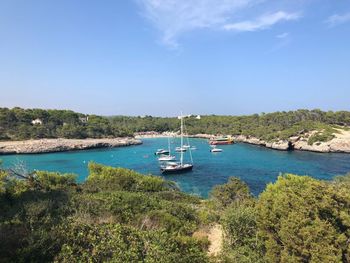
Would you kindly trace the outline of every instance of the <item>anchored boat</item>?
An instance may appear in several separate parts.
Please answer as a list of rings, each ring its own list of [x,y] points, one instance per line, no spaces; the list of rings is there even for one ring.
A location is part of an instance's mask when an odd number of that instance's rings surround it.
[[[184,120],[185,116],[182,116],[182,113],[180,117],[181,121],[181,146],[177,149],[180,149],[180,162],[168,162],[165,164],[161,166],[161,171],[163,174],[176,173],[180,173],[188,171],[191,171],[193,168],[193,163],[191,151],[191,148],[188,148],[189,150],[191,162],[189,163],[185,163],[184,160],[184,153],[187,149],[183,147],[183,138]]]
[[[209,140],[209,144],[212,145],[224,145],[233,144],[234,142],[232,138],[230,137],[214,137],[216,138],[212,138]]]
[[[170,139],[168,136],[168,150],[167,152],[169,153],[165,154],[163,154],[157,159],[162,162],[167,161],[174,161],[176,158],[176,156],[171,155]]]
[[[218,152],[222,152],[223,150],[219,148],[214,148],[210,149],[210,152],[214,153]]]
[[[169,153],[169,150],[162,149],[158,149],[155,153],[155,155],[169,155],[170,151]]]

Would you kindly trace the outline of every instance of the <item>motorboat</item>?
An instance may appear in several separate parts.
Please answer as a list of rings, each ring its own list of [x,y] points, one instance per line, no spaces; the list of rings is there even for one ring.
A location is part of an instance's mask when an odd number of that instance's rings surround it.
[[[223,150],[219,148],[213,147],[210,149],[210,152],[214,153],[218,152],[222,152]]]

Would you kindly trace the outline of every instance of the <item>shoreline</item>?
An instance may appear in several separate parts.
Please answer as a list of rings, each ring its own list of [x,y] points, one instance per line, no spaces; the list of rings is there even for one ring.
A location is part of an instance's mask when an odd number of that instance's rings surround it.
[[[339,134],[335,134],[335,138],[329,141],[325,142],[317,142],[312,145],[308,145],[308,136],[311,134],[305,134],[288,138],[288,140],[281,140],[270,142],[265,141],[255,137],[240,135],[236,135],[232,136],[234,142],[245,143],[264,147],[270,149],[282,151],[304,151],[320,153],[343,153],[350,154],[350,131],[341,130]],[[175,133],[166,132],[168,133],[163,133],[148,135],[138,135],[134,137],[141,138],[165,138],[170,136],[173,137],[177,137],[179,136]],[[209,134],[198,134],[194,135],[188,135],[189,138],[209,139],[216,136]]]
[[[142,144],[141,140],[129,137],[124,138],[114,138],[94,139],[90,138],[84,139],[66,139],[62,138],[54,139],[38,139],[34,140],[14,141],[0,141],[0,155],[27,154],[32,154],[51,153],[60,152],[75,151],[93,149],[104,148],[108,148],[123,147]]]
[[[148,138],[157,138],[178,137],[178,133],[168,132],[163,133],[142,134],[135,134],[135,137],[127,137],[111,138],[95,139],[91,138],[83,139],[66,139],[62,138],[52,139],[42,139],[18,141],[0,141],[0,155],[27,154],[32,154],[49,153],[75,151],[92,149],[122,147],[137,145],[143,144],[141,139]],[[327,142],[317,142],[312,145],[309,145],[307,136],[303,135],[291,137],[287,140],[281,140],[272,142],[268,142],[255,137],[240,135],[231,136],[235,142],[261,146],[270,149],[284,151],[306,151],[320,153],[350,153],[350,131],[340,131],[340,134],[335,134],[335,138]],[[209,134],[198,134],[194,135],[188,135],[189,138],[209,139],[216,136]]]

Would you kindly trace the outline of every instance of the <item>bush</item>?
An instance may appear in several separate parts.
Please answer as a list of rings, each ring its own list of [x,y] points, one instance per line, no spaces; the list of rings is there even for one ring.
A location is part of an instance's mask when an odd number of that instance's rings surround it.
[[[309,177],[302,177],[289,174],[278,178],[277,183],[268,185],[264,193],[262,193],[258,201],[257,208],[258,213],[257,222],[259,234],[263,240],[265,251],[266,249],[265,259],[269,262],[345,262],[350,260],[350,248],[348,242],[350,235],[350,194],[346,188],[337,188],[332,184],[316,180]]]
[[[223,185],[219,185],[214,187],[210,195],[212,199],[216,201],[220,206],[225,207],[233,203],[237,203],[245,201],[246,199],[250,199],[252,197],[248,186],[238,178],[234,177],[230,177],[227,183]]]

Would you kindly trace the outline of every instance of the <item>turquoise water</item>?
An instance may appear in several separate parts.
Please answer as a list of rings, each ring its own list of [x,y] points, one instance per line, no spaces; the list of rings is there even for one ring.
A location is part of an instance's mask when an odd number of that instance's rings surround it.
[[[220,146],[224,151],[216,154],[210,153],[207,141],[200,139],[192,139],[191,144],[196,146],[197,150],[193,151],[194,165],[194,171],[178,175],[166,175],[165,178],[176,181],[183,191],[200,195],[206,197],[214,185],[226,183],[229,176],[238,176],[248,184],[252,192],[256,195],[263,191],[267,183],[275,181],[279,173],[294,173],[302,175],[309,175],[321,179],[330,179],[335,175],[344,174],[350,171],[350,154],[326,154],[307,152],[285,152],[272,150],[257,146],[245,144],[239,144]],[[71,152],[29,155],[4,155],[0,157],[6,167],[22,162],[29,170],[33,169],[77,173],[79,181],[84,181],[88,173],[87,168],[88,162],[92,160],[96,162],[116,167],[118,166],[132,169],[145,174],[161,175],[156,157],[153,153],[159,148],[167,148],[167,139],[160,138],[158,139],[143,139],[144,145],[119,148],[91,150]],[[173,141],[172,148],[179,145],[177,141]]]

